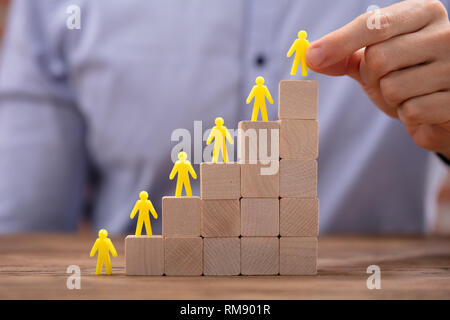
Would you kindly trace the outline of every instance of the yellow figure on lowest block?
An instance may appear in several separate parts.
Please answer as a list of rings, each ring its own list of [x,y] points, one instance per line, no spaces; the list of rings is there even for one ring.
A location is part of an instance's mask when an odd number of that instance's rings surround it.
[[[291,71],[291,75],[295,75],[297,72],[299,64],[301,65],[302,76],[307,77],[307,69],[305,55],[307,50],[309,46],[309,43],[307,39],[307,32],[303,30],[298,32],[298,39],[296,39],[287,53],[287,57],[291,57],[295,50],[295,54],[294,59]]]
[[[181,197],[182,187],[184,183],[184,185],[187,197],[192,197],[192,192],[189,177],[189,172],[193,178],[197,180],[197,176],[191,164],[187,159],[187,154],[184,152],[180,152],[178,155],[178,159],[175,164],[170,174],[169,179],[172,180],[178,172],[176,189],[175,196],[177,197]]]
[[[217,162],[219,157],[219,153],[222,152],[222,157],[224,162],[228,162],[228,157],[226,145],[226,140],[228,140],[230,144],[234,144],[233,138],[231,136],[226,126],[224,126],[224,119],[220,117],[216,117],[215,122],[216,126],[213,127],[209,136],[206,142],[208,146],[214,138],[214,145],[212,161],[213,163]]]
[[[101,274],[102,270],[103,263],[105,264],[106,274],[111,275],[112,273],[111,259],[109,253],[110,251],[113,257],[117,257],[117,253],[115,248],[110,239],[106,237],[109,235],[106,229],[102,229],[98,231],[99,238],[95,242],[93,247],[90,253],[90,257],[93,257],[98,250],[97,264],[96,269],[96,275]]]
[[[133,219],[139,210],[138,220],[135,235],[137,236],[141,236],[142,227],[144,222],[147,236],[152,236],[152,232],[149,214],[150,211],[152,215],[157,220],[158,216],[151,201],[148,198],[148,193],[145,191],[141,191],[139,195],[140,199],[136,203],[130,215],[130,218]]]
[[[261,109],[261,116],[263,121],[268,121],[265,99],[266,97],[270,104],[273,104],[273,100],[271,95],[268,89],[264,84],[264,77],[258,76],[255,81],[256,85],[254,85],[248,97],[247,96],[246,104],[249,104],[254,97],[254,105],[252,114],[251,121],[257,121],[259,109]]]

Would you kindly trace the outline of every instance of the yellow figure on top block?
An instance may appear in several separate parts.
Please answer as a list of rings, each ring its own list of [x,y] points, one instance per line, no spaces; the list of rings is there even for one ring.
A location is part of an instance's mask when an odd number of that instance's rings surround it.
[[[265,99],[266,97],[270,104],[273,104],[273,100],[271,95],[268,89],[264,84],[264,77],[258,76],[255,81],[256,85],[254,85],[248,97],[247,96],[246,104],[249,104],[254,97],[254,105],[252,114],[251,121],[257,121],[259,109],[261,109],[261,116],[263,121],[268,121]]]
[[[157,220],[158,216],[151,201],[148,198],[148,193],[145,191],[141,191],[139,195],[140,199],[136,203],[130,215],[130,218],[133,219],[139,210],[138,220],[135,235],[137,236],[141,236],[142,227],[144,222],[147,236],[152,236],[152,232],[149,214],[150,211],[152,215]]]
[[[170,174],[169,179],[172,180],[178,172],[176,189],[175,196],[177,197],[181,197],[182,190],[182,186],[184,185],[187,196],[191,198],[192,194],[189,177],[189,172],[193,178],[197,180],[197,176],[191,164],[187,159],[187,155],[186,152],[180,152],[178,155],[178,159],[175,164]]]
[[[295,75],[297,72],[299,64],[301,65],[302,76],[307,77],[307,68],[305,56],[307,50],[309,46],[309,41],[306,39],[307,35],[306,31],[302,30],[298,32],[298,39],[295,40],[288,52],[286,57],[291,57],[295,50],[295,54],[294,59],[291,71],[291,75]]]
[[[234,144],[233,138],[231,136],[226,126],[224,126],[224,119],[221,117],[216,117],[215,122],[216,126],[213,127],[209,136],[206,142],[208,146],[214,138],[214,145],[212,161],[214,163],[218,162],[219,154],[221,151],[222,153],[223,162],[228,162],[228,157],[226,143],[227,139],[230,144]]]
[[[106,274],[111,275],[112,273],[111,259],[109,253],[110,251],[113,257],[117,257],[117,253],[115,248],[110,239],[106,237],[109,235],[106,229],[102,229],[98,231],[99,238],[95,242],[93,247],[90,253],[90,257],[93,257],[98,250],[97,264],[96,269],[96,275],[101,274],[102,270],[103,263],[105,264]]]

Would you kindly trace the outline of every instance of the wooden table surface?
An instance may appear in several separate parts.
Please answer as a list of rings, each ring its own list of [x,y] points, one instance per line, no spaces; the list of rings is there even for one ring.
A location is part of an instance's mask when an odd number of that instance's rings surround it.
[[[70,234],[66,235],[56,234],[0,236],[0,299],[389,299],[393,298],[450,299],[450,238],[394,237],[360,237],[356,236],[320,237],[319,245],[318,275],[297,277],[249,277],[245,276],[227,277],[133,277],[124,275],[124,237],[112,238],[120,257],[113,258],[113,276],[94,276],[96,259],[88,257],[95,236]],[[381,267],[381,290],[368,290],[366,284],[367,277],[366,268],[373,264]],[[81,290],[68,290],[66,286],[67,275],[66,270],[69,265],[78,265],[81,269]]]

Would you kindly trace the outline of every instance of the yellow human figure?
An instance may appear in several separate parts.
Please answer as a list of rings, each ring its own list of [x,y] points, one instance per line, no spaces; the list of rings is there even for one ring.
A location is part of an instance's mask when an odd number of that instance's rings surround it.
[[[189,177],[189,172],[193,178],[193,179],[197,179],[197,176],[191,164],[187,159],[187,154],[184,152],[180,152],[178,155],[178,159],[175,164],[170,174],[169,179],[172,180],[178,172],[176,189],[175,196],[177,197],[181,197],[182,189],[183,184],[185,189],[187,197],[192,197],[192,194]]]
[[[307,35],[306,31],[302,30],[298,32],[298,38],[293,43],[287,54],[287,57],[291,57],[295,50],[295,54],[294,59],[291,71],[291,75],[295,75],[297,72],[299,64],[301,65],[302,76],[307,77],[307,69],[305,55],[307,50],[309,46],[309,41],[306,39]]]
[[[251,121],[257,121],[259,109],[261,109],[261,116],[263,121],[268,121],[265,99],[266,97],[270,104],[273,104],[273,100],[271,95],[268,89],[264,84],[264,77],[258,76],[255,81],[256,85],[254,85],[249,95],[246,100],[246,104],[249,104],[254,96],[254,105],[252,113]]]
[[[226,126],[224,126],[224,119],[221,117],[216,117],[215,122],[216,126],[213,127],[209,136],[206,142],[208,146],[214,138],[214,145],[212,161],[215,164],[218,160],[220,152],[222,151],[222,157],[224,162],[228,162],[228,157],[226,143],[227,139],[230,144],[234,144],[233,138],[231,136]]]
[[[159,218],[150,200],[148,200],[148,193],[145,191],[141,191],[139,195],[140,199],[136,203],[129,217],[133,220],[138,210],[139,212],[135,235],[137,236],[141,236],[142,227],[144,222],[147,236],[152,236],[152,232],[150,220],[149,215],[149,211],[155,219]]]
[[[108,234],[107,230],[103,229],[98,231],[99,238],[95,242],[93,247],[90,253],[90,257],[93,257],[98,250],[98,255],[96,269],[96,275],[101,274],[102,270],[103,262],[105,265],[106,274],[111,275],[112,273],[112,269],[110,257],[109,253],[110,251],[113,257],[117,257],[117,253],[115,248],[110,239],[107,238]]]

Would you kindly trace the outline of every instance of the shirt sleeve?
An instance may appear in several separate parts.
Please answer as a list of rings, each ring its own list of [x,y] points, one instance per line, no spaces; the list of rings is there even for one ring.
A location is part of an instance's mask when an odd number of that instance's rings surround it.
[[[52,17],[47,15],[46,1],[27,1],[17,0],[12,2],[1,52],[0,71],[0,233],[9,233],[23,231],[54,230],[70,230],[75,228],[80,210],[86,167],[84,141],[84,125],[82,117],[76,107],[75,101],[68,82],[63,57],[58,53],[57,46],[49,41],[51,37],[47,31],[46,21],[52,21]]]

